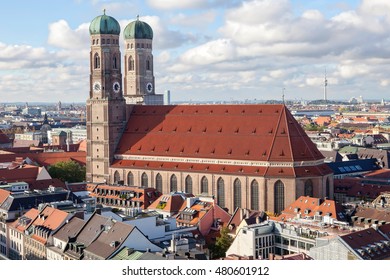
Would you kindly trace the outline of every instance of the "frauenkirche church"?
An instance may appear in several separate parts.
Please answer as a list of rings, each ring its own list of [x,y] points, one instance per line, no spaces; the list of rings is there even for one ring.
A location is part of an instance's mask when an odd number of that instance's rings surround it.
[[[179,191],[195,194],[207,194],[214,197],[219,205],[228,209],[231,213],[238,207],[278,213],[302,195],[333,198],[333,173],[324,162],[324,158],[286,107],[282,105],[162,105],[162,95],[155,94],[155,80],[153,72],[153,31],[148,24],[137,19],[126,26],[122,35],[125,43],[123,79],[120,46],[120,26],[116,19],[104,14],[92,20],[90,27],[90,91],[87,103],[87,181],[95,183],[106,183],[153,187],[164,193]]]

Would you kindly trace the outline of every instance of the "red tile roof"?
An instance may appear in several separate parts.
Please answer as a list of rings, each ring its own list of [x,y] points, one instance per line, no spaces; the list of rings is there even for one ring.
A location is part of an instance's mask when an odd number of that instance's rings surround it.
[[[390,257],[390,253],[389,246],[390,241],[385,241],[385,237],[372,228],[362,230],[339,237],[354,250],[364,259],[370,259],[375,260],[386,259]],[[384,249],[380,248],[383,246]]]
[[[113,205],[118,202],[122,205],[121,203],[128,201],[134,201],[139,202],[142,209],[145,209],[151,205],[161,194],[156,189],[152,188],[144,188],[132,186],[122,186],[102,185],[88,184],[87,188],[90,192],[90,196],[93,197],[103,199],[111,198],[114,199]],[[101,204],[107,204],[106,202]],[[129,195],[132,193],[133,196]]]
[[[25,159],[25,158],[29,158],[37,163],[42,166],[48,166],[56,163],[60,161],[67,161],[72,160],[82,165],[86,164],[86,151],[72,152],[45,152],[39,151],[41,152],[21,151],[16,151],[14,152],[6,152],[0,153],[0,162],[10,162],[14,161],[18,157]]]
[[[0,130],[0,144],[8,144],[12,142],[8,137],[7,135],[3,133],[4,132]]]
[[[171,194],[165,194],[161,196],[152,203],[148,208],[150,210],[157,210],[159,209],[164,212],[174,214],[174,213],[178,213],[182,207],[184,202],[185,202],[187,197],[193,197],[193,195],[191,194],[179,193],[175,193]]]
[[[38,180],[30,183],[28,187],[32,190],[46,190],[50,186],[60,187],[65,189],[66,187],[65,183],[59,179],[55,178],[52,179]]]
[[[54,230],[58,228],[66,219],[68,217],[68,213],[61,210],[50,207],[46,207],[42,210],[41,210],[38,216],[34,221],[33,224],[36,226],[43,226],[49,229]]]
[[[336,219],[340,221],[344,221],[345,219],[342,206],[333,200],[324,200],[317,198],[305,196],[301,196],[294,202],[283,210],[281,215],[277,217],[280,221],[281,219],[285,220],[296,217],[298,213],[301,215],[301,218],[309,217],[313,217],[317,215],[321,216],[330,215],[331,218]]]
[[[126,128],[117,149],[116,154],[129,155],[165,156],[174,157],[224,159],[287,162],[314,161],[323,159],[322,155],[284,105],[181,105],[177,106],[134,106]]]
[[[25,230],[38,215],[40,210],[33,208],[28,211],[20,218],[19,218],[15,221],[11,223],[11,226],[20,231],[24,233]]]
[[[12,169],[0,169],[0,178],[4,178],[7,182],[12,182],[23,181],[29,183],[35,181],[39,173],[40,169],[40,167],[28,165],[23,165],[18,168]]]
[[[383,192],[390,192],[390,185],[385,185],[378,181],[377,183],[373,184],[364,183],[365,178],[345,178],[341,179],[334,179],[334,187],[335,193],[345,194],[350,197],[355,197],[358,199],[366,198],[365,199],[373,200],[379,196]]]
[[[28,157],[42,166],[47,166],[52,165],[58,162],[71,160],[76,162],[82,165],[86,165],[86,152],[45,152],[43,153],[30,153],[22,154],[23,157],[26,158]]]
[[[0,205],[8,198],[11,193],[9,191],[2,189],[0,189]]]

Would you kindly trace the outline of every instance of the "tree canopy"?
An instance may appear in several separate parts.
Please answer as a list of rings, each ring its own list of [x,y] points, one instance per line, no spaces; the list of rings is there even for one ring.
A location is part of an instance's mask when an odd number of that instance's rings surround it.
[[[212,254],[212,259],[216,259],[220,258],[225,257],[227,251],[231,245],[233,241],[233,239],[229,234],[229,230],[226,226],[220,230],[220,236],[216,238],[216,242],[214,245],[210,246],[211,256]]]
[[[64,161],[58,162],[52,165],[48,168],[48,171],[52,178],[57,178],[65,182],[73,183],[76,182],[80,182],[85,181],[86,175],[86,167],[81,165],[74,161],[70,160],[68,161]]]

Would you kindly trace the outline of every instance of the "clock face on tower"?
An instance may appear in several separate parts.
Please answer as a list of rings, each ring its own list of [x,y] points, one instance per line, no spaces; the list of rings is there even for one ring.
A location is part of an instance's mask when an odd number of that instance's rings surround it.
[[[147,92],[151,93],[153,91],[153,87],[152,82],[151,84],[150,82],[146,84],[146,88]]]
[[[100,92],[101,90],[101,84],[99,82],[95,82],[93,85],[93,91],[96,92]]]
[[[119,93],[120,89],[120,85],[119,82],[114,82],[113,86],[113,90],[115,93]]]

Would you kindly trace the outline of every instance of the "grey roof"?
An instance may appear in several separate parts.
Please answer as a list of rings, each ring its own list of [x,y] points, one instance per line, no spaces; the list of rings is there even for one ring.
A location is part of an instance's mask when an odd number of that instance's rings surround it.
[[[380,169],[375,158],[371,159],[366,159],[356,160],[337,162],[333,162],[327,163],[329,167],[333,170],[335,176],[336,175],[345,174],[356,173],[360,173],[377,170]]]
[[[141,256],[140,255],[139,260],[166,260],[168,259],[164,256],[163,256],[160,254],[150,252],[146,252]]]
[[[47,203],[66,200],[70,199],[74,201],[80,202],[82,201],[76,198],[73,194],[68,192],[69,191],[63,190],[65,191],[47,192],[49,191],[36,193],[38,192],[15,194],[11,194],[0,206],[0,208],[9,211],[16,211],[22,209],[27,210],[33,208],[37,208],[39,204],[43,203]]]
[[[117,251],[135,228],[134,226],[119,222],[115,222],[109,229],[102,232],[101,233],[98,238],[94,241],[86,248],[84,252],[89,252],[96,256],[98,256],[103,259],[106,259]]]
[[[342,157],[339,152],[334,150],[330,151],[320,150],[320,151],[325,158],[325,161],[330,162],[335,162],[342,161]]]
[[[110,219],[102,216],[95,213],[94,213],[86,223],[84,226],[77,235],[76,238],[77,242],[84,244],[86,247],[90,245],[93,240],[104,230],[113,225],[113,221]]]
[[[390,155],[389,157],[390,151],[371,148],[359,148],[357,153],[359,157],[359,158],[364,159],[371,158],[375,158],[383,164],[381,165],[385,168],[389,168],[390,160]]]
[[[69,238],[75,237],[80,230],[86,223],[87,222],[77,217],[73,216],[70,220],[63,225],[53,236],[53,237],[66,242],[70,239]]]

